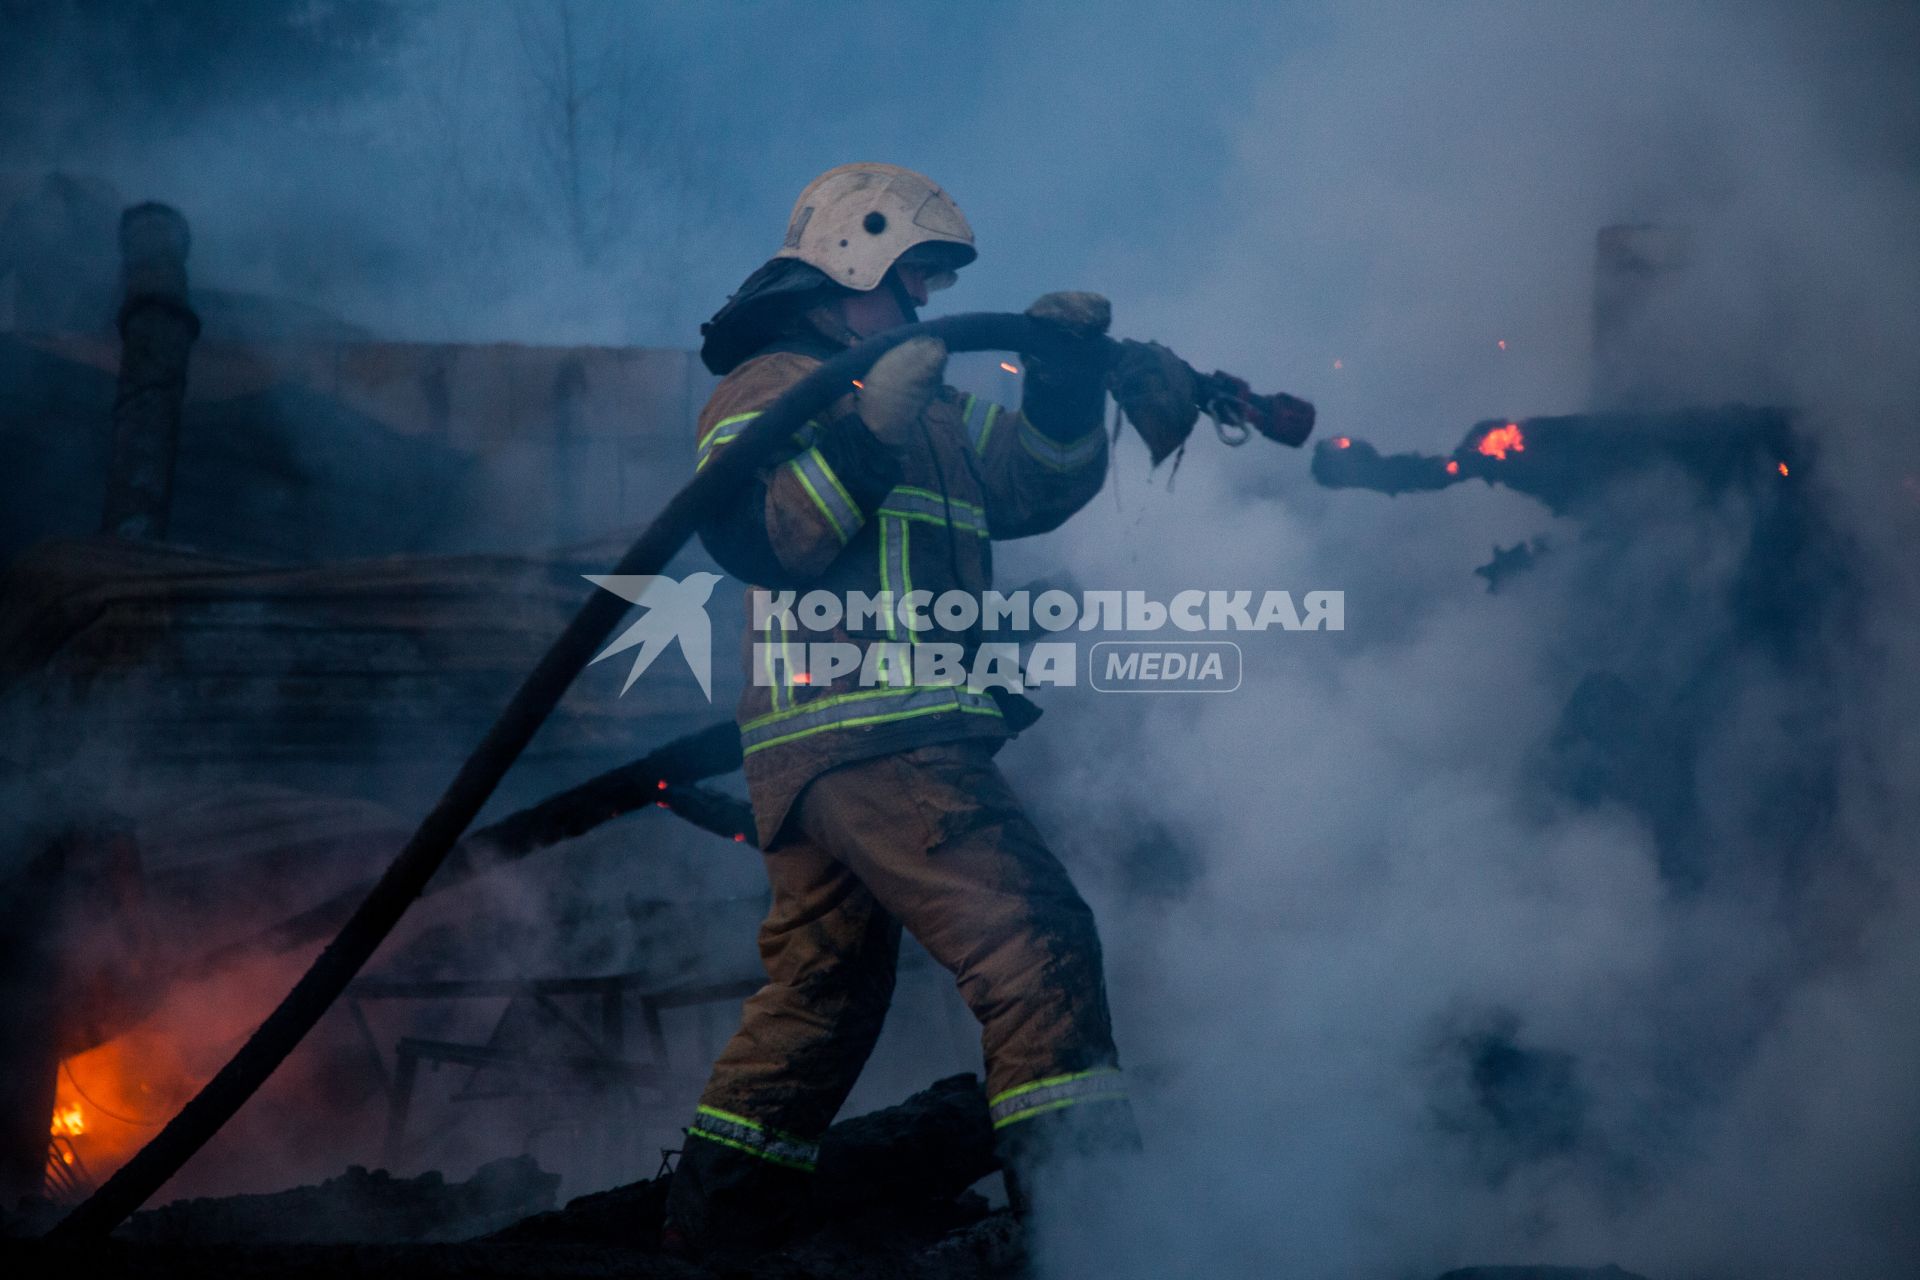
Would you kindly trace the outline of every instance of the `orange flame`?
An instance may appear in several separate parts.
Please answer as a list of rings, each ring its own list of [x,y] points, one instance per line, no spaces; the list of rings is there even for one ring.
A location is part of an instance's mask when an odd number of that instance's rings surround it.
[[[1009,362],[1001,361],[1000,368],[1011,374],[1018,374],[1019,370],[1016,366]]]
[[[1350,448],[1351,444],[1350,438],[1342,436],[1335,438],[1333,442],[1336,448],[1344,450]]]
[[[1788,464],[1782,460],[1778,465],[1779,474],[1784,477],[1790,475]]]
[[[1502,426],[1489,431],[1479,442],[1477,448],[1482,455],[1504,460],[1509,452],[1523,452],[1525,448],[1524,437],[1518,424],[1510,422]]]
[[[1445,470],[1450,475],[1458,475],[1460,468],[1458,460],[1450,460],[1446,463]]]
[[[57,1104],[52,1117],[50,1132],[51,1136],[78,1136],[86,1131],[83,1108],[77,1103],[63,1105]]]

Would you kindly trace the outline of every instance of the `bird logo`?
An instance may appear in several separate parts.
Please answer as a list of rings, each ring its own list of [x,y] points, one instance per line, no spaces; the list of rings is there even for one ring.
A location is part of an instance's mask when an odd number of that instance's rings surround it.
[[[621,691],[623,695],[669,644],[676,641],[707,699],[711,702],[711,622],[705,606],[721,576],[710,572],[695,572],[679,580],[659,575],[583,575],[592,583],[646,609],[646,613],[594,658],[594,663],[636,647],[640,647]]]

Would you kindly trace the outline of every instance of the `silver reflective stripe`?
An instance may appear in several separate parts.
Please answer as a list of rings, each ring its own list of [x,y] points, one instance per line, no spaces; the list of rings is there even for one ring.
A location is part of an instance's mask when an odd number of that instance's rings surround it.
[[[1028,454],[1054,470],[1063,471],[1074,470],[1087,465],[1100,456],[1105,440],[1104,432],[1097,426],[1090,432],[1076,440],[1063,444],[1056,442],[1033,427],[1031,423],[1022,422],[1018,438]]]
[[[784,1166],[811,1171],[817,1163],[819,1152],[818,1144],[758,1124],[742,1116],[702,1105],[697,1108],[695,1118],[688,1131],[689,1135],[701,1137]]]
[[[1000,716],[1000,711],[991,696],[958,686],[888,687],[832,696],[751,720],[742,727],[743,754],[814,734],[946,712]]]
[[[981,400],[969,393],[963,400],[963,421],[971,444],[977,454],[985,453],[993,429],[1002,411],[1001,406],[994,402]]]
[[[866,519],[816,446],[810,447],[787,464],[825,517],[842,545],[849,541],[864,523]]]
[[[981,536],[988,536],[985,508],[918,488],[897,486],[887,494],[878,511],[879,515],[954,527],[963,532],[971,532]]]
[[[881,593],[893,603],[884,618],[885,635],[896,639],[901,625],[898,619],[898,611],[911,587],[910,572],[910,527],[908,521],[896,515],[883,517],[880,524],[879,547]],[[909,631],[909,639],[915,634]]]
[[[1126,1100],[1126,1094],[1122,1075],[1118,1068],[1099,1068],[1093,1070],[1046,1078],[1000,1093],[990,1103],[990,1117],[996,1129],[1041,1113],[1084,1103]]]

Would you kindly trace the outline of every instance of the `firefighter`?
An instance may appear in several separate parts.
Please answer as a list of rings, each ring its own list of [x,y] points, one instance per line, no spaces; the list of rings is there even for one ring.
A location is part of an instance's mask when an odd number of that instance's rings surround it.
[[[1026,1208],[1040,1170],[1063,1149],[1094,1151],[1138,1145],[1113,1041],[1095,919],[991,759],[998,747],[1039,713],[1021,697],[954,684],[861,686],[858,674],[803,684],[776,657],[805,642],[980,644],[980,629],[912,631],[896,616],[797,636],[775,615],[744,637],[750,679],[739,706],[746,776],[773,898],[758,938],[768,983],[749,999],[700,1099],[669,1194],[669,1244],[697,1255],[756,1252],[777,1243],[805,1220],[819,1141],[853,1086],[879,1034],[893,989],[902,926],[950,971],[981,1026],[990,1114],[1016,1209]],[[705,520],[700,536],[723,568],[762,589],[847,593],[984,592],[990,582],[992,541],[1040,534],[1060,526],[1101,489],[1107,465],[1104,370],[1094,358],[1029,362],[1017,412],[943,385],[945,348],[926,338],[895,347],[732,504]],[[754,273],[703,329],[703,360],[722,379],[698,420],[695,466],[701,468],[811,368],[860,339],[905,323],[976,254],[971,228],[952,198],[920,173],[864,162],[829,170],[801,192],[779,253]],[[1172,357],[1129,376],[1125,406],[1136,421],[1186,413]],[[1049,293],[1028,310],[1079,338],[1104,333],[1110,308],[1098,294]]]

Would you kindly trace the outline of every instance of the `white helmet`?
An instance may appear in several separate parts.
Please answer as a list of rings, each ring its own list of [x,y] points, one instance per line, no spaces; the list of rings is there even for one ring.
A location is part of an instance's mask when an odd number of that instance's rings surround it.
[[[854,163],[837,167],[817,177],[803,190],[791,214],[784,243],[775,257],[796,259],[818,269],[836,284],[863,293],[879,285],[892,265],[908,252],[922,246],[931,272],[952,272],[976,259],[972,229],[954,201],[929,178],[907,169],[880,163]]]

